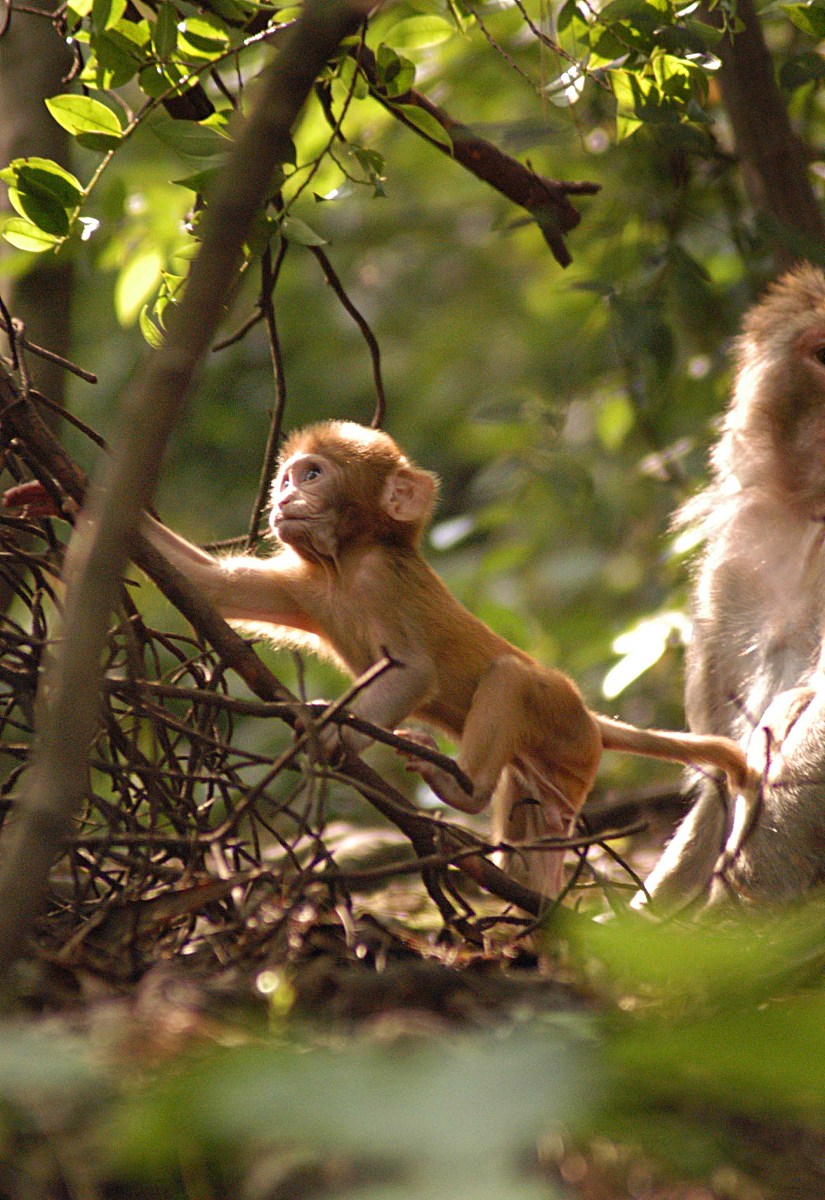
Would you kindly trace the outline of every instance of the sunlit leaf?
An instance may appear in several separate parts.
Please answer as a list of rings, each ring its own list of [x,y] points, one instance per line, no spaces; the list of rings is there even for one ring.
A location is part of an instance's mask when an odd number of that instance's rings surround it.
[[[120,122],[114,111],[92,96],[78,96],[71,94],[50,97],[46,102],[46,106],[56,122],[77,138],[81,137],[85,134],[100,134],[112,144],[118,143],[122,136]]]
[[[456,34],[456,26],[441,16],[433,15],[422,15],[405,18],[393,25],[386,34],[386,41],[397,49],[417,49],[439,44]]]
[[[11,186],[15,186],[21,190],[45,190],[55,197],[66,209],[76,206],[82,198],[83,192],[81,184],[73,174],[58,164],[48,159],[33,156],[13,160],[8,167],[0,171],[0,180]]]
[[[127,5],[127,0],[93,0],[91,12],[93,26],[96,31],[101,32],[115,25],[124,15]]]
[[[596,432],[602,445],[608,450],[613,451],[618,450],[635,423],[636,415],[628,398],[623,392],[608,397],[599,403],[596,418]]]
[[[583,70],[577,65],[572,65],[554,80],[544,86],[543,91],[548,97],[552,103],[559,107],[567,107],[577,102],[583,93],[586,80]]]
[[[284,236],[288,241],[307,246],[318,246],[326,244],[326,240],[304,221],[298,218],[287,216],[281,221],[280,226]]]
[[[119,274],[115,287],[115,308],[118,319],[122,325],[130,325],[137,317],[145,301],[154,294],[160,282],[164,260],[159,251],[152,246],[144,250],[134,253]]]
[[[179,15],[175,5],[165,0],[159,7],[153,34],[155,48],[160,58],[164,59],[173,54],[177,46],[178,24]]]
[[[417,105],[409,104],[394,105],[394,111],[402,114],[404,118],[420,132],[433,141],[452,151],[453,147],[452,139],[437,119],[430,113]]]
[[[623,70],[614,70],[610,72],[610,77],[617,104],[616,123],[617,140],[621,141],[629,137],[641,127],[642,123],[635,114],[636,106],[635,77],[630,73]]]
[[[180,53],[200,58],[210,58],[222,52],[229,44],[229,32],[225,25],[216,17],[202,15],[188,18],[180,25],[178,33],[178,42]]]
[[[162,331],[152,320],[149,314],[149,305],[144,305],[140,311],[138,321],[139,327],[144,339],[152,348],[157,349],[162,345],[164,340]]]
[[[619,695],[633,682],[657,662],[672,644],[686,644],[690,636],[690,623],[681,611],[671,611],[645,618],[616,638],[613,644],[614,651],[622,656],[621,661],[608,671],[603,681],[602,692],[606,698],[613,699]]]
[[[61,241],[60,237],[48,233],[22,217],[14,217],[8,219],[3,226],[2,235],[7,242],[19,249],[35,253],[41,253],[52,248]]]

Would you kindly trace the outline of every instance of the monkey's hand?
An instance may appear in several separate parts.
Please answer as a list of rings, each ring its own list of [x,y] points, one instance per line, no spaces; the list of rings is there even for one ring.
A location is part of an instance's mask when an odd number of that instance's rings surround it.
[[[479,812],[484,805],[477,802],[475,797],[464,791],[456,779],[441,767],[406,750],[398,749],[397,752],[406,759],[406,770],[418,773],[435,795],[445,803],[460,811],[473,814]],[[431,735],[419,730],[397,729],[393,732],[399,736],[431,750],[438,751],[438,745]]]
[[[371,744],[372,739],[356,730],[340,724],[336,721],[329,721],[321,727],[310,732],[309,724],[300,719],[295,724],[295,736],[305,736],[310,750],[323,763],[332,767],[341,767],[349,754],[357,754]]]
[[[51,495],[39,481],[34,480],[12,486],[4,491],[2,497],[2,508],[18,512],[25,518],[62,517],[66,513],[73,513],[77,511],[77,505],[67,497],[61,510]]]
[[[747,751],[748,765],[757,784],[754,788],[740,792],[734,803],[731,829],[714,873],[719,875],[731,868],[757,823],[761,807],[762,785],[781,782],[788,758],[792,756],[807,731],[808,722],[802,719],[817,694],[813,688],[793,688],[781,694],[772,701],[750,738]]]

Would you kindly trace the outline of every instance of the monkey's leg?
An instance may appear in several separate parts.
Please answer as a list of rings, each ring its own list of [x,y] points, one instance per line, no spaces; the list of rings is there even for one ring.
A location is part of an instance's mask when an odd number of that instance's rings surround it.
[[[525,676],[529,678],[531,668],[508,656],[493,662],[476,687],[463,728],[456,762],[473,783],[472,796],[465,793],[454,778],[428,761],[408,757],[409,768],[417,771],[440,799],[461,811],[473,814],[480,812],[489,804],[503,770],[513,759],[523,737],[525,697]],[[403,735],[434,747],[435,743],[425,734],[400,730]]]
[[[515,847],[507,856],[507,871],[541,893],[555,898],[561,887],[565,849],[542,846],[526,849],[532,844],[568,836],[577,813],[591,785],[601,753],[601,737],[579,694],[565,678],[508,655],[496,661],[480,681],[464,730],[458,762],[473,781],[476,796],[489,795],[492,788],[494,837]]]
[[[569,836],[573,818],[566,816],[559,803],[542,803],[539,789],[518,771],[509,767],[504,770],[493,798],[493,836],[496,841],[505,843],[513,847],[504,857],[503,867],[512,877],[548,897],[559,895],[563,880],[564,849],[547,847],[526,848],[549,838],[563,838]]]

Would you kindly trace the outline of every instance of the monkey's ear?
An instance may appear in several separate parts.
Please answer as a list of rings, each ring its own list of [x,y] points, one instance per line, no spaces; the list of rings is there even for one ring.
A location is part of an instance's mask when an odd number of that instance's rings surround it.
[[[404,523],[421,523],[427,520],[434,503],[438,487],[436,477],[423,470],[407,467],[400,467],[389,476],[384,486],[381,499],[382,508],[393,520]]]

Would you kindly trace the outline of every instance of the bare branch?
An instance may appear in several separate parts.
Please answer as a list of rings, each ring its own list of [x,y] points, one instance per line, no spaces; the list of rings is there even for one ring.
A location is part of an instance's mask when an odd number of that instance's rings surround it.
[[[600,185],[590,181],[572,182],[552,180],[540,176],[455,119],[413,88],[400,96],[388,97],[382,89],[375,57],[366,46],[359,47],[356,56],[376,99],[395,117],[443,153],[451,154],[447,146],[430,138],[407,119],[398,106],[411,105],[420,108],[434,118],[450,137],[452,143],[452,155],[459,164],[528,212],[538,225],[555,259],[564,267],[573,260],[562,236],[577,226],[581,218],[578,211],[569,200],[569,195],[591,195],[600,191]]]

